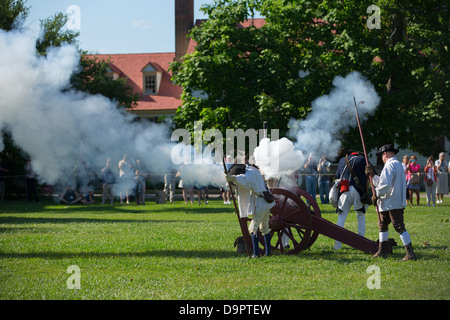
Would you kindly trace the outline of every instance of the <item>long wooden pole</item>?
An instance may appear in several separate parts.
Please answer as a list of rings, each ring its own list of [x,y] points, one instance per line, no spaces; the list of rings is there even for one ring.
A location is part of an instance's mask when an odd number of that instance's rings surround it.
[[[364,139],[361,125],[359,115],[357,106],[355,96],[353,96],[355,106],[357,121],[361,139],[363,147],[364,155],[365,155],[366,165],[369,165],[369,163],[365,145],[365,143]],[[373,182],[372,175],[370,175],[369,178],[373,195],[376,195],[375,186],[374,188]],[[376,209],[379,225],[381,221],[379,212],[377,204],[375,202],[375,204]]]
[[[253,246],[252,241],[249,233],[247,224],[247,220],[240,217],[239,211],[234,194],[232,186],[230,182],[228,182],[228,184],[233,202],[235,210],[241,230],[243,236],[244,242],[248,256],[252,256]],[[229,174],[228,173],[225,162],[225,159],[222,155],[223,164],[225,175]]]

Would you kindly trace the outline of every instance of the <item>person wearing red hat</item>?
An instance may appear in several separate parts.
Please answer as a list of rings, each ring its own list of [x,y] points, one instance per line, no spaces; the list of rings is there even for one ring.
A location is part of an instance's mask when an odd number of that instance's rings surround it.
[[[379,232],[379,251],[373,256],[386,258],[389,251],[388,235],[388,225],[392,222],[393,227],[397,231],[406,250],[406,256],[401,260],[417,260],[411,242],[411,238],[404,224],[404,210],[406,206],[406,183],[405,174],[401,163],[395,156],[398,151],[392,144],[388,144],[381,147],[377,152],[377,156],[381,156],[384,163],[383,169],[380,175],[374,175],[372,166],[367,166],[365,171],[368,176],[371,175],[375,189],[376,195],[373,196],[373,203],[377,206],[380,213]]]

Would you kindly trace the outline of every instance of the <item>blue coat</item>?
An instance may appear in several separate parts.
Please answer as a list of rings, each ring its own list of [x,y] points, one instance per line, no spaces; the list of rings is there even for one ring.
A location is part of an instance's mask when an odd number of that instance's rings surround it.
[[[368,178],[365,173],[366,162],[365,157],[354,155],[349,155],[348,158],[354,172],[358,178],[362,187],[366,189]],[[339,160],[338,168],[336,174],[336,179],[342,179],[349,180],[349,185],[352,185],[358,192],[361,197],[366,190],[361,190],[357,185],[352,176],[350,176],[350,172],[347,167],[346,161],[344,157]]]

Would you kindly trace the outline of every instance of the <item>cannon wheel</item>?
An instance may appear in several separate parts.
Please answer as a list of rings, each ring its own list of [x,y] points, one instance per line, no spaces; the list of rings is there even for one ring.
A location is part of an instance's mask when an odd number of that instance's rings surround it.
[[[296,194],[302,197],[306,198],[310,205],[310,209],[309,212],[316,217],[321,217],[321,212],[319,207],[315,199],[313,199],[311,195],[306,192],[305,190],[298,188],[296,190]],[[308,243],[308,248],[311,247],[316,240],[320,233],[317,231],[313,230]]]
[[[320,216],[320,210],[317,204],[310,195],[301,189],[296,189],[295,193],[285,189],[279,188],[272,188],[271,191],[275,196],[276,206],[271,209],[271,215],[269,225],[271,229],[272,239],[272,250],[278,250],[283,254],[295,254],[310,247],[315,241],[320,234],[312,230],[312,221],[311,214]],[[294,247],[285,248],[283,245],[283,239],[289,239],[289,245]],[[313,209],[312,211],[300,197],[305,197]]]

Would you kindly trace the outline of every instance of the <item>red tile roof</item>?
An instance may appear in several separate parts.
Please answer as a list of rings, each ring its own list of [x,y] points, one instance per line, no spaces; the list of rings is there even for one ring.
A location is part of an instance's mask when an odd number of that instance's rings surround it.
[[[171,79],[172,74],[168,71],[170,63],[174,61],[175,53],[143,53],[141,54],[106,54],[88,55],[88,57],[97,58],[101,60],[107,60],[109,57],[111,61],[110,69],[115,73],[119,74],[119,77],[128,79],[128,83],[133,89],[133,93],[141,95],[136,107],[130,111],[139,115],[146,116],[169,114],[174,114],[182,103],[181,99],[182,87],[172,84]],[[143,95],[143,77],[142,70],[150,63],[157,71],[162,72],[162,77],[158,95]],[[258,28],[262,27],[265,23],[265,19],[250,19],[238,24],[237,27],[244,28],[253,25]],[[195,51],[196,42],[191,39],[187,53],[191,53]],[[195,24],[197,26],[207,20],[197,20]]]
[[[128,83],[133,89],[133,93],[137,94],[141,97],[132,111],[139,111],[139,113],[158,114],[162,114],[175,113],[177,109],[181,104],[181,99],[182,87],[175,85],[171,82],[171,72],[168,71],[169,67],[175,56],[175,53],[145,53],[141,54],[110,54],[88,55],[90,57],[102,60],[110,59],[112,63],[110,67],[112,71],[118,74],[122,78],[128,78]],[[143,77],[142,70],[150,63],[157,71],[162,72],[161,84],[157,95],[143,95]]]

